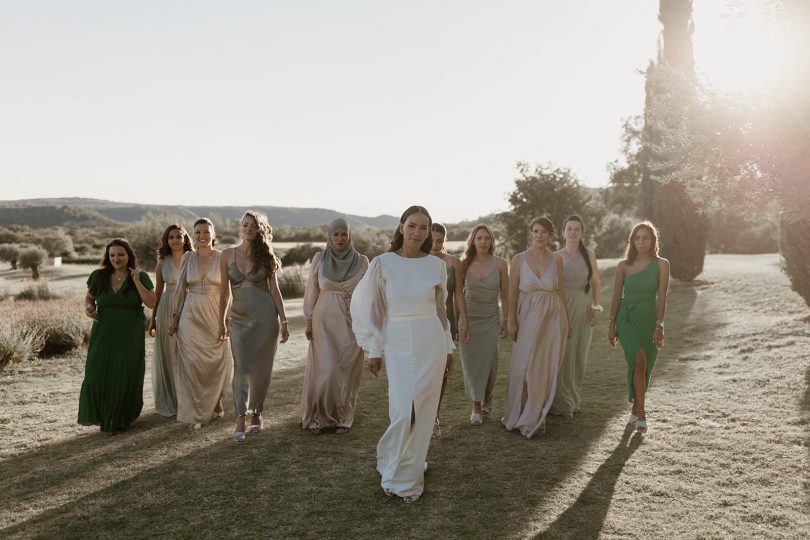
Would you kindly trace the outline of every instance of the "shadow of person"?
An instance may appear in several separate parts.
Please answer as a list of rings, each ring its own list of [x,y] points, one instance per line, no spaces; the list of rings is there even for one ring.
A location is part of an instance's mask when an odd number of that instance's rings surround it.
[[[575,502],[566,510],[546,529],[539,534],[536,538],[570,538],[585,539],[598,538],[604,523],[615,489],[616,484],[626,463],[630,457],[641,445],[643,437],[636,433],[629,425],[625,429],[619,443],[611,454],[598,469]]]

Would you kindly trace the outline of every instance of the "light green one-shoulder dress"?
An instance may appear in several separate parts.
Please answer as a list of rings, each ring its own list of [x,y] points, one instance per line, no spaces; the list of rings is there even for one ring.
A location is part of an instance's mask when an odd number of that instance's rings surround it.
[[[627,380],[628,398],[630,402],[634,402],[633,377],[633,372],[636,356],[640,347],[644,349],[647,361],[646,376],[646,385],[648,386],[658,353],[658,349],[653,341],[653,336],[657,314],[657,294],[659,286],[660,267],[659,263],[660,259],[656,257],[642,270],[634,274],[625,276],[622,297],[615,323],[618,336],[624,350],[627,367]]]

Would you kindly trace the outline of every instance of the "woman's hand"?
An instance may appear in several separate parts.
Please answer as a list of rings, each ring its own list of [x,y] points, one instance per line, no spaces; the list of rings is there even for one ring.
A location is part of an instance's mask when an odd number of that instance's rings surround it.
[[[305,336],[308,341],[312,341],[312,320],[307,318],[305,332]]]
[[[152,317],[148,328],[148,333],[150,337],[155,337],[156,333],[156,322],[154,317]]]
[[[85,314],[90,318],[95,320],[97,315],[97,308],[95,304],[86,304],[85,309]]]
[[[656,347],[660,349],[664,347],[664,332],[662,328],[656,325],[653,335],[653,341]]]
[[[177,332],[179,324],[179,315],[177,314],[173,314],[172,317],[172,321],[168,329],[167,328],[167,333],[170,337],[175,335]]]
[[[589,314],[589,322],[591,327],[596,326],[598,323],[599,315],[599,311],[595,309],[591,308]]]
[[[369,358],[369,363],[368,368],[370,373],[376,378],[381,367],[382,360],[379,356],[375,358]]]
[[[611,346],[615,347],[617,342],[617,334],[615,324],[612,320],[609,324],[608,335],[608,340]]]
[[[459,341],[465,344],[469,342],[471,335],[467,324],[464,320],[460,322],[458,330],[459,336]]]
[[[280,339],[280,343],[282,344],[286,343],[289,338],[289,334],[288,325],[286,322],[281,324]]]
[[[506,320],[503,320],[500,327],[499,338],[505,338],[509,336],[508,323]]]
[[[452,353],[448,353],[447,355],[445,373],[445,377],[452,373],[454,361],[454,357]]]
[[[130,269],[131,276],[133,280],[136,284],[140,282],[140,275],[141,271],[139,268],[135,267]]]
[[[229,338],[229,334],[228,327],[226,323],[220,322],[220,324],[217,336],[220,343],[225,341]]]

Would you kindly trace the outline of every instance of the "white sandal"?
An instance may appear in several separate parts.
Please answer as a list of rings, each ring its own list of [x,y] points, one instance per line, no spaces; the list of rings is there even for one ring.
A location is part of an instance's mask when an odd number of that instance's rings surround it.
[[[473,411],[471,414],[470,419],[470,423],[475,426],[479,426],[483,424],[483,419],[481,414]]]

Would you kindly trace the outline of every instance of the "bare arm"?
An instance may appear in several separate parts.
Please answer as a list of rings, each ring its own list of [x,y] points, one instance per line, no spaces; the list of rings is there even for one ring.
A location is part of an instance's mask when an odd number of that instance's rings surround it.
[[[162,269],[164,262],[162,258],[157,264],[155,272],[156,274],[155,300],[155,304],[149,326],[149,332],[150,336],[154,337],[156,333],[156,314],[160,301],[162,295],[165,289],[165,283],[162,276]]]
[[[280,321],[281,328],[280,331],[280,343],[284,343],[288,340],[289,336],[288,322],[285,311],[281,292],[278,283],[277,275],[281,268],[277,267],[277,269],[269,279],[270,290]]]
[[[89,318],[95,319],[97,314],[97,307],[95,301],[95,297],[91,294],[89,290],[86,294],[85,301],[85,313]]]
[[[593,273],[590,282],[592,299],[594,306],[601,306],[601,284],[599,270],[595,256],[591,253],[589,253]],[[592,326],[598,322],[598,316],[600,312],[598,309],[591,309],[590,314],[590,321]]]
[[[454,291],[452,292],[454,299],[453,307],[455,319],[457,323],[459,340],[466,343],[469,339],[469,329],[467,325],[467,318],[466,301],[464,295],[464,283],[465,277],[463,267],[460,260],[454,257],[453,263],[454,273],[456,277]]]
[[[154,292],[146,287],[141,280],[141,271],[137,268],[132,268],[131,272],[134,284],[142,302],[149,308],[152,309],[156,306],[156,298]]]
[[[670,267],[669,262],[665,259],[660,259],[659,264],[660,271],[659,276],[658,303],[658,309],[656,325],[653,336],[654,343],[660,348],[664,346],[664,320],[666,312],[667,294],[670,271]]]
[[[229,330],[226,323],[227,312],[231,297],[230,279],[228,277],[228,271],[229,259],[233,253],[232,247],[222,251],[220,258],[220,273],[222,281],[222,285],[220,294],[219,309],[219,319],[218,340],[222,341],[228,340]]]
[[[498,268],[500,279],[500,298],[502,314],[499,338],[506,338],[509,334],[508,330],[509,314],[509,270],[507,262],[503,259],[499,258],[498,264]]]
[[[616,269],[613,293],[610,310],[610,314],[608,334],[608,339],[611,345],[615,346],[617,338],[615,323],[616,317],[620,306],[623,287],[625,268],[625,262],[619,262]]]
[[[517,316],[518,297],[519,293],[520,269],[519,258],[523,256],[521,253],[512,258],[508,281],[509,285],[508,306],[508,333],[512,340],[515,341],[519,330]]]
[[[565,314],[568,328],[567,335],[570,338],[572,334],[567,304],[567,300],[564,277],[564,267],[562,257],[555,254],[554,264],[556,265],[556,268],[558,280],[558,296],[562,304]]]

